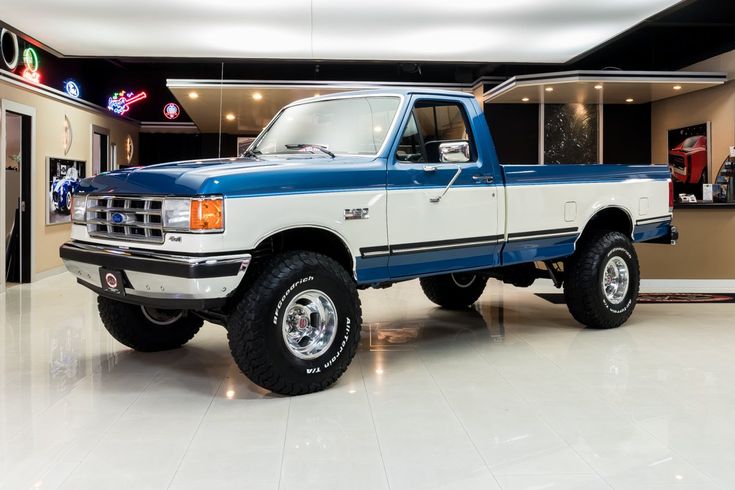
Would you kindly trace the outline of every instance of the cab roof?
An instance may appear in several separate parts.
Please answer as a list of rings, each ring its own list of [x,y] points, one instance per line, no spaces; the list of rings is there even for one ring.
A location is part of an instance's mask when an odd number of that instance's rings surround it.
[[[369,89],[334,93],[297,100],[287,105],[286,107],[303,103],[340,98],[368,96],[378,96],[382,95],[389,96],[407,96],[416,94],[445,96],[469,98],[475,98],[472,93],[453,90],[430,88],[432,87],[385,87],[383,88]]]

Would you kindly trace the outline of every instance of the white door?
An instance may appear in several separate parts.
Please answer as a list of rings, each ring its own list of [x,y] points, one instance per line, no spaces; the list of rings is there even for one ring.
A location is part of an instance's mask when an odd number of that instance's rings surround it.
[[[502,238],[498,236],[498,199],[493,164],[485,147],[478,145],[473,136],[469,121],[483,115],[477,113],[470,101],[444,100],[439,97],[413,96],[413,108],[402,123],[401,135],[388,162],[388,210],[389,266],[391,278],[404,278],[433,273],[454,272],[498,265],[498,251]]]

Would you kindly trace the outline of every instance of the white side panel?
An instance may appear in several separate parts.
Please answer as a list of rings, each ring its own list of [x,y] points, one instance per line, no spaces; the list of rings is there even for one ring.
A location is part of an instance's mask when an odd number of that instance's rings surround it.
[[[388,217],[391,244],[399,244],[498,235],[498,223],[497,206],[498,198],[495,186],[479,186],[473,187],[452,187],[437,204],[429,200],[439,195],[444,189],[420,187],[413,189],[390,190],[389,194],[390,210]]]
[[[668,202],[668,185],[667,181],[647,180],[633,180],[626,182],[600,183],[586,183],[513,186],[506,187],[507,199],[507,233],[527,232],[577,227],[582,230],[591,217],[602,209],[609,207],[617,207],[626,211],[634,223],[639,219],[669,215]],[[572,221],[565,221],[565,203],[575,200],[577,207],[576,219]],[[639,202],[642,197],[648,197],[649,206],[645,216],[640,214]]]
[[[347,245],[354,256],[358,256],[360,247],[387,245],[385,190],[370,191],[260,196],[253,198],[227,198],[225,205],[225,232],[217,234],[166,233],[166,241],[162,245],[131,241],[107,240],[89,237],[85,226],[77,225],[72,226],[72,239],[107,245],[175,252],[202,253],[253,249],[265,238],[279,231],[291,228],[310,227],[328,229],[337,233]],[[345,209],[369,208],[369,218],[348,220],[344,218]]]
[[[338,234],[348,246],[354,256],[358,256],[360,247],[383,246],[387,244],[386,218],[386,194],[384,190],[374,191],[343,192],[273,196],[262,196],[255,198],[228,199],[226,203],[226,221],[223,246],[227,250],[247,250],[256,247],[262,240],[275,233],[286,229],[302,227],[315,227],[331,230]],[[345,209],[368,208],[369,218],[345,220]]]

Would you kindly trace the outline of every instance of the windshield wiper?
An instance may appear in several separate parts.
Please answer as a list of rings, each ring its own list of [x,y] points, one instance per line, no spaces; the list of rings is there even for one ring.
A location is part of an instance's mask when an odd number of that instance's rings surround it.
[[[298,143],[294,144],[285,144],[284,146],[289,149],[305,149],[314,148],[328,155],[332,158],[336,157],[334,153],[328,150],[325,146],[316,144],[302,143]]]
[[[258,159],[258,154],[259,156],[262,152],[259,150],[254,150],[248,149],[242,153],[240,157],[248,157]]]

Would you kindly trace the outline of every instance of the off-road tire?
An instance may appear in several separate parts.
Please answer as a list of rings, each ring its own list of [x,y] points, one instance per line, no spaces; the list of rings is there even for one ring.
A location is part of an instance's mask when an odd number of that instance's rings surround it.
[[[577,321],[590,328],[603,329],[615,328],[625,323],[632,313],[637,302],[640,278],[639,266],[636,252],[630,239],[622,233],[615,231],[598,231],[580,240],[576,252],[565,262],[565,275],[564,292],[566,303],[571,314]],[[607,299],[602,284],[605,265],[615,256],[620,257],[627,266],[629,281],[627,292],[620,303],[614,304]]]
[[[103,324],[110,334],[119,342],[137,351],[146,352],[154,352],[179,348],[193,338],[203,324],[202,319],[190,313],[184,312],[183,316],[169,325],[159,325],[147,319],[140,306],[126,303],[107,298],[102,296],[98,296],[98,309]]]
[[[420,278],[420,283],[424,293],[429,300],[444,308],[451,309],[462,309],[474,304],[484,291],[488,279],[471,273],[462,273],[460,274],[449,274],[437,276],[424,277]]]
[[[293,251],[276,256],[264,267],[237,304],[227,322],[229,346],[233,357],[239,368],[251,381],[268,390],[282,395],[299,395],[321,391],[334,383],[345,371],[356,353],[360,339],[361,319],[361,306],[355,282],[345,269],[333,259],[317,253],[302,251]],[[283,325],[287,307],[292,299],[305,291],[317,290],[326,294],[335,306],[338,320],[333,342],[321,355],[312,359],[299,358],[290,351],[284,338]]]

